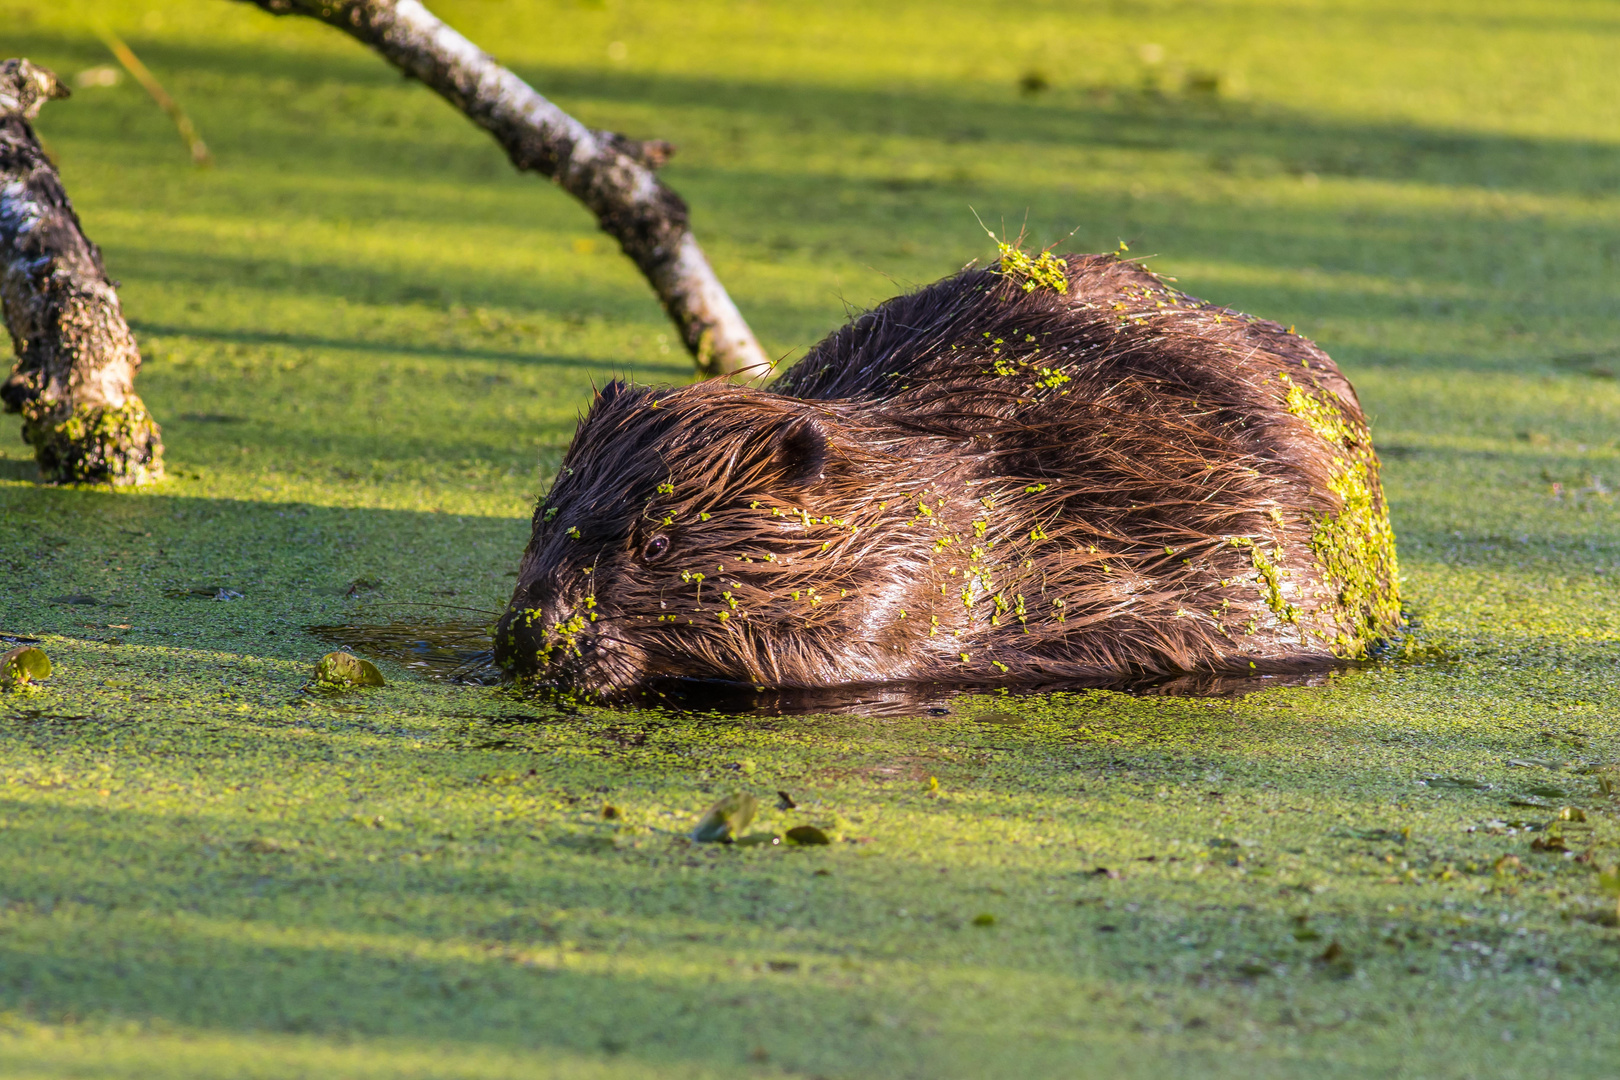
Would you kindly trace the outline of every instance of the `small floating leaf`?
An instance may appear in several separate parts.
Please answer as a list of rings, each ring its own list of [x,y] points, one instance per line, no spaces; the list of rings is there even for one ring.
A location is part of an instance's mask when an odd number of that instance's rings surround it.
[[[1405,827],[1398,830],[1382,828],[1359,829],[1347,827],[1333,831],[1329,835],[1334,837],[1372,841],[1389,842],[1404,844],[1411,838],[1411,827]]]
[[[0,655],[0,686],[25,685],[33,681],[49,678],[52,669],[49,659],[42,650],[29,646],[19,646]]]
[[[384,678],[372,662],[342,651],[326,654],[317,664],[314,675],[316,682],[330,686],[384,686]]]
[[[988,927],[993,926],[997,923],[996,915],[989,913],[980,913],[972,919],[973,926]]]
[[[734,842],[739,846],[776,846],[781,844],[781,837],[774,833],[762,831],[748,834],[737,838]]]
[[[1568,793],[1565,789],[1552,785],[1542,785],[1528,788],[1527,793],[1534,796],[1557,799],[1567,797]]]
[[[1432,788],[1457,788],[1475,790],[1489,790],[1492,785],[1481,781],[1454,777],[1426,776],[1420,781]]]
[[[778,797],[776,805],[777,809],[782,810],[791,810],[797,807],[796,803],[790,795],[785,791],[780,790],[776,792]]]
[[[245,852],[256,854],[274,854],[288,851],[292,845],[276,839],[267,837],[256,837],[240,843],[240,849]]]
[[[723,798],[714,804],[699,821],[691,833],[691,838],[698,843],[721,842],[730,842],[742,833],[753,820],[757,811],[757,801],[752,795],[745,793],[734,793]]]
[[[786,840],[799,845],[826,845],[830,843],[830,839],[824,831],[817,827],[810,825],[801,825],[789,829],[785,834]]]

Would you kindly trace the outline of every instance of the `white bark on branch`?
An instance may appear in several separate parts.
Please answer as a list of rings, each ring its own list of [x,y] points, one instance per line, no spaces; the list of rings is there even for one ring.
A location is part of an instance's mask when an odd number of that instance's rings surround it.
[[[52,72],[17,58],[0,64],[0,301],[18,360],[0,392],[6,411],[23,414],[23,438],[33,446],[44,480],[135,485],[162,477],[160,431],[132,386],[142,358],[123,316],[115,287],[106,275],[99,249],[86,237],[58,176],[29,123],[47,100],[69,96]]]
[[[641,270],[679,330],[701,374],[751,378],[768,374],[771,364],[691,234],[686,204],[653,174],[673,150],[667,143],[638,141],[585,127],[413,0],[244,0],[274,14],[299,14],[317,19],[356,37],[406,74],[428,85],[496,139],[517,168],[540,173],[580,200]]]

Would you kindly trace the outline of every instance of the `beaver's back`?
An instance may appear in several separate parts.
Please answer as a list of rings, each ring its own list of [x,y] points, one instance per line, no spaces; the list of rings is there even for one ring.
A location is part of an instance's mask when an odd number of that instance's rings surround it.
[[[1354,391],[1327,355],[1312,342],[1277,324],[1198,300],[1174,289],[1135,262],[1108,255],[1067,256],[1067,295],[1041,287],[1018,294],[1007,288],[1008,278],[993,270],[969,270],[883,304],[829,335],[772,385],[773,391],[808,399],[887,399],[930,382],[985,387],[983,358],[993,363],[999,354],[1029,353],[1027,337],[1065,351],[1066,358],[1109,371],[1144,374],[1191,385],[1245,378],[1244,366],[1231,360],[1252,353],[1266,354],[1290,366],[1313,365],[1316,379],[1359,412]]]
[[[868,312],[822,342],[772,388],[785,394],[864,408],[920,433],[951,436],[978,462],[977,481],[999,492],[982,535],[1005,544],[994,564],[1024,569],[1004,576],[1062,600],[1064,619],[1022,617],[1004,646],[1070,668],[1182,668],[1359,655],[1399,625],[1394,550],[1369,432],[1353,390],[1324,351],[1286,328],[1188,297],[1132,262],[1106,255],[1070,257],[1065,263],[1066,293],[996,271],[968,271]],[[1027,612],[1029,589],[1016,585],[995,592]]]

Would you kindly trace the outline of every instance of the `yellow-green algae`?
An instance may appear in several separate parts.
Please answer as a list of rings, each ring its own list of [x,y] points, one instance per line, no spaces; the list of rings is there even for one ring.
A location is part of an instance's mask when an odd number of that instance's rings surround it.
[[[675,380],[691,369],[640,280],[554,188],[512,174],[487,137],[331,31],[215,1],[9,3],[7,47],[70,74],[110,61],[90,26],[110,22],[191,111],[220,164],[198,173],[139,87],[85,88],[39,124],[143,340],[141,391],[164,426],[172,478],[148,495],[40,488],[15,428],[0,441],[0,632],[40,636],[56,667],[41,688],[0,697],[0,1074],[35,1077],[1002,1076],[1609,1077],[1620,1054],[1617,932],[1597,870],[1620,854],[1605,770],[1619,757],[1619,409],[1611,266],[1620,231],[1607,9],[1567,4],[1418,7],[1132,6],[430,4],[592,125],[672,138],[682,152],[667,168],[734,294],[775,355],[815,339],[859,306],[952,271],[974,253],[967,207],[1096,252],[1126,237],[1189,292],[1297,325],[1340,360],[1374,418],[1421,663],[1367,666],[1331,682],[1224,701],[1094,694],[969,702],[945,717],[741,719],[537,707],[493,690],[431,685],[388,663],[389,686],[333,697],[299,692],[326,644],[301,631],[308,624],[479,616],[507,600],[532,509],[592,388],[615,374]],[[763,812],[759,830],[818,825],[839,839],[819,850],[689,848],[674,838],[734,789],[773,807],[781,787],[802,809]],[[1533,845],[1566,804],[1584,808],[1588,827],[1560,826],[1574,859]],[[983,48],[1014,21],[1044,53]],[[1179,93],[1180,71],[1219,73],[1220,95]],[[1052,89],[1020,97],[1017,79],[1038,64]],[[217,602],[186,591],[209,585],[245,594]]]

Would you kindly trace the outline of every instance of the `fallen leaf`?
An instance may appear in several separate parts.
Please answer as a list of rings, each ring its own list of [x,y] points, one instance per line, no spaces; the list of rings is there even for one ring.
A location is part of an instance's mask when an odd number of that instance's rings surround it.
[[[802,825],[788,829],[785,834],[785,838],[792,843],[800,845],[826,845],[830,843],[830,839],[823,830],[811,825]]]
[[[741,834],[753,820],[757,812],[757,801],[752,795],[745,793],[734,793],[719,800],[704,814],[690,834],[693,841],[701,843],[717,842],[728,843]]]
[[[16,647],[0,655],[0,686],[11,687],[49,678],[52,670],[51,663],[43,650],[27,645]]]
[[[998,920],[994,914],[986,913],[980,913],[971,920],[974,926],[987,927],[994,926]]]
[[[243,842],[239,845],[242,851],[256,854],[264,854],[281,853],[289,850],[290,845],[276,839],[264,837],[256,837]]]
[[[1348,838],[1372,841],[1392,842],[1403,844],[1410,840],[1411,830],[1409,826],[1398,830],[1381,828],[1365,829],[1343,828],[1336,830],[1329,835],[1341,838]]]
[[[342,651],[326,654],[316,665],[314,678],[317,683],[330,687],[357,686],[379,687],[384,685],[384,678],[372,662]]]
[[[777,794],[778,795],[776,806],[778,810],[791,810],[796,808],[797,804],[787,792],[778,789]]]
[[[243,592],[228,587],[216,585],[199,585],[166,590],[164,595],[172,599],[182,599],[194,597],[218,601],[229,601],[243,599]]]
[[[1493,786],[1481,781],[1457,777],[1425,776],[1419,781],[1432,788],[1452,788],[1474,790],[1488,790]]]

